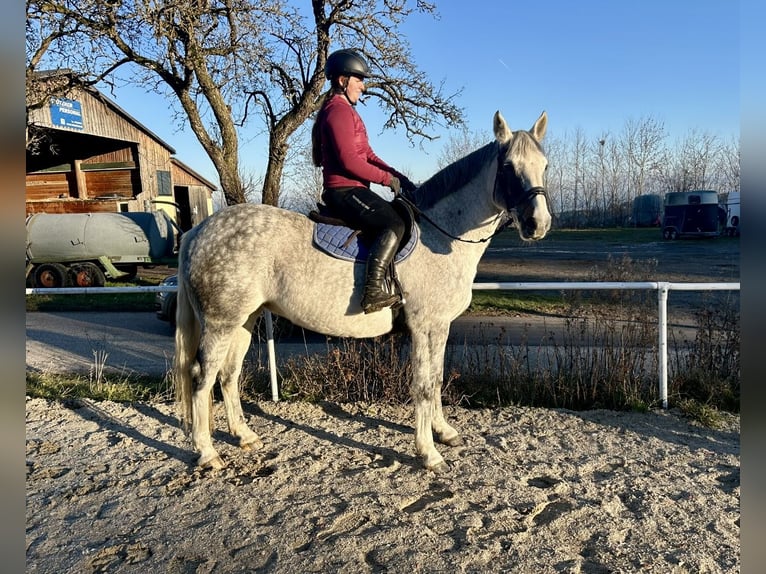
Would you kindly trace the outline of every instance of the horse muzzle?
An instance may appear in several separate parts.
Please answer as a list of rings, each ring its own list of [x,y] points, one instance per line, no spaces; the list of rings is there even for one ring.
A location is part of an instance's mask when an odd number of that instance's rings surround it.
[[[527,191],[525,198],[522,200],[523,208],[517,208],[519,231],[523,239],[536,241],[544,238],[550,229],[552,220],[550,212],[546,190],[542,187],[534,187]]]

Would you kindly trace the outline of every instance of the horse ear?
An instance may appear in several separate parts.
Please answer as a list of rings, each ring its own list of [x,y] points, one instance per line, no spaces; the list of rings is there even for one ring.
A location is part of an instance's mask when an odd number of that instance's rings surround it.
[[[498,110],[495,112],[493,124],[494,132],[497,141],[501,144],[507,143],[513,135],[505,120]]]
[[[530,131],[534,137],[537,141],[541,141],[546,133],[547,123],[547,115],[544,110]]]

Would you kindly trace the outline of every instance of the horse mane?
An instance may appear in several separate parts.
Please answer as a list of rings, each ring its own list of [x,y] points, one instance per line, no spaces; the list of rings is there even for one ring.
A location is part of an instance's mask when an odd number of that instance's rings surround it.
[[[479,169],[485,165],[487,161],[497,157],[499,143],[493,141],[488,144],[476,150],[445,167],[423,183],[411,194],[411,198],[417,207],[424,209],[428,209],[450,194],[461,188],[475,177]]]

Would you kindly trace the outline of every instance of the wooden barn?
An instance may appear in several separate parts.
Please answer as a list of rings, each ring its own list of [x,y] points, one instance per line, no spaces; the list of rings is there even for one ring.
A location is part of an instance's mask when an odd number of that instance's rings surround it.
[[[184,232],[212,213],[212,194],[217,187],[174,156],[175,150],[115,103],[94,88],[74,88],[64,96],[51,97],[42,107],[28,107],[28,129],[39,138],[36,146],[27,146],[26,165],[26,216],[38,213],[74,213],[164,211]],[[46,74],[39,74],[44,83]],[[47,77],[55,77],[55,73],[48,73]]]

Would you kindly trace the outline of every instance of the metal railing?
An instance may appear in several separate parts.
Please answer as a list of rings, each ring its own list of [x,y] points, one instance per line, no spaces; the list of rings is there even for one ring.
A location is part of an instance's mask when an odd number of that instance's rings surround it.
[[[663,408],[668,408],[668,337],[667,311],[668,295],[671,290],[684,291],[740,291],[740,282],[726,282],[716,283],[708,282],[690,283],[651,281],[645,282],[505,282],[491,283],[485,282],[473,283],[472,290],[505,290],[510,291],[527,290],[655,290],[658,295],[658,375],[659,393]],[[177,286],[141,286],[139,287],[75,287],[53,288],[26,288],[26,295],[133,293],[177,292]],[[275,347],[274,342],[272,315],[267,309],[264,313],[266,321],[267,351],[269,360],[272,397],[274,401],[278,401],[278,394]]]

